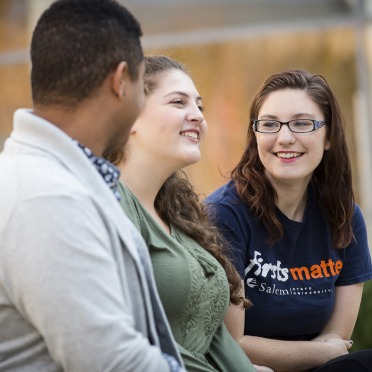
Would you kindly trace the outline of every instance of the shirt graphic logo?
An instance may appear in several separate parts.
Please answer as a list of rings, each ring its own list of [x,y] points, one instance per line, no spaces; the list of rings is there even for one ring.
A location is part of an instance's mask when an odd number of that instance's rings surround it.
[[[255,278],[249,278],[246,280],[246,284],[251,288],[255,288],[254,287],[258,286],[258,285]]]
[[[263,263],[263,259],[260,257],[261,253],[255,250],[254,254],[254,258],[250,259],[250,263],[248,267],[246,267],[245,272],[245,277],[254,267],[255,269],[254,274],[257,276],[267,277],[271,273],[271,278],[279,280],[284,282],[288,280],[288,275],[289,271],[288,268],[281,268],[281,261],[278,260],[276,264],[274,265],[270,263]]]
[[[328,261],[322,259],[319,264],[314,264],[308,267],[304,266],[300,267],[287,268],[280,266],[283,264],[278,259],[275,264],[269,263],[264,263],[260,251],[254,251],[254,255],[253,259],[250,259],[250,263],[245,270],[245,276],[252,271],[255,276],[260,276],[265,278],[269,275],[272,279],[276,279],[280,282],[286,282],[291,277],[294,281],[316,279],[333,276],[338,276],[343,266],[341,259],[335,262],[329,257]],[[255,286],[256,282],[251,280],[252,278],[247,279],[247,284],[252,288]],[[248,283],[249,279],[251,283]]]

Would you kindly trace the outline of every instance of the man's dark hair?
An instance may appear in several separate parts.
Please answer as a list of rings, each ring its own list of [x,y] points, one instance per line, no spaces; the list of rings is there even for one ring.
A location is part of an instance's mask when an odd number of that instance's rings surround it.
[[[141,28],[138,22],[128,10],[113,0],[56,0],[41,16],[33,33],[31,45],[31,60],[32,64],[31,77],[32,94],[34,103],[40,105],[57,105],[67,107],[74,107],[82,100],[91,96],[102,83],[109,73],[113,71],[122,60],[127,62],[131,78],[135,81],[138,77],[138,66],[143,59],[143,52],[140,41],[142,34]]]

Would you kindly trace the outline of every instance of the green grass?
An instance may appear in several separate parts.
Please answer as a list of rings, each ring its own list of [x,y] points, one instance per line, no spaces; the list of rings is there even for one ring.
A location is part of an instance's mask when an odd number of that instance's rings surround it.
[[[372,348],[372,281],[370,281],[365,283],[364,287],[362,300],[360,309],[358,317],[354,331],[352,335],[353,345],[351,351],[355,351],[368,348]]]

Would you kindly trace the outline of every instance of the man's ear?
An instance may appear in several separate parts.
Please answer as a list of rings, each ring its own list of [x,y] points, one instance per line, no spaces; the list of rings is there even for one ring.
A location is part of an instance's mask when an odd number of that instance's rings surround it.
[[[126,80],[128,77],[128,66],[127,62],[123,61],[117,65],[117,66],[113,76],[112,83],[112,88],[115,94],[118,98],[124,97],[125,95],[126,84]]]

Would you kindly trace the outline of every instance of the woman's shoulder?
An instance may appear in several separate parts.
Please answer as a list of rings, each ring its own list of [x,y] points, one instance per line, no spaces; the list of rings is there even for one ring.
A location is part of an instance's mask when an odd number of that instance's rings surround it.
[[[363,214],[361,208],[358,204],[355,203],[354,206],[353,218],[353,222],[357,222],[362,221],[364,222],[364,219]]]
[[[233,181],[230,181],[218,189],[208,196],[204,201],[208,209],[208,212],[213,222],[218,225],[223,220],[223,224],[230,224],[231,226],[237,223],[245,228],[255,219],[254,213],[246,202],[242,200],[238,193],[235,185]]]
[[[119,184],[120,204],[123,209],[125,213],[134,224],[141,232],[142,229],[141,222],[144,218],[141,204],[135,196],[128,187],[124,184],[120,182]]]
[[[118,186],[118,190],[120,195],[120,203],[124,210],[128,213],[134,212],[136,208],[135,207],[137,200],[133,193],[130,190],[124,183],[120,182],[119,182]]]
[[[205,200],[204,199],[205,204],[224,204],[241,203],[241,200],[237,192],[234,182],[231,180],[225,184],[211,193],[211,194],[207,196]]]
[[[365,240],[367,240],[366,236],[367,234],[366,229],[367,231],[366,225],[361,208],[358,204],[354,204],[354,210],[352,220],[352,224],[353,234],[355,238],[358,237],[361,239],[360,236],[365,236]]]

